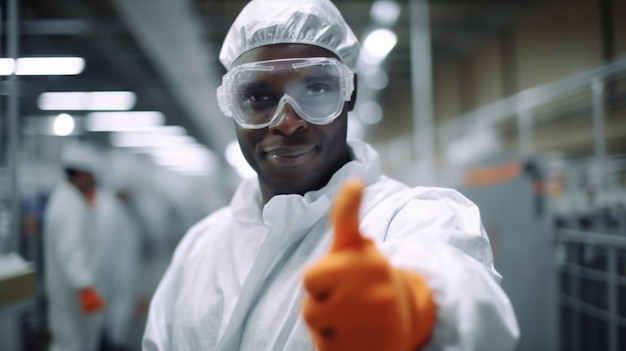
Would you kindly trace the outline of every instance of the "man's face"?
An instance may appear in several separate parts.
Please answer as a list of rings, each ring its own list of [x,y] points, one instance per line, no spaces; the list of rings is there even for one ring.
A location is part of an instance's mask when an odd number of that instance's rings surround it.
[[[273,195],[294,193],[301,194],[323,187],[334,173],[344,164],[350,160],[350,153],[346,142],[347,124],[347,112],[353,107],[353,101],[346,104],[339,117],[327,125],[319,125],[308,123],[297,115],[291,105],[287,104],[282,108],[276,121],[268,127],[257,129],[246,129],[235,123],[236,134],[243,154],[250,165],[257,172],[263,197],[266,203]],[[335,57],[331,52],[315,46],[296,44],[281,44],[261,47],[248,51],[236,60],[234,65],[276,59],[318,57]],[[288,85],[291,78],[287,75],[276,75],[269,84],[277,86]]]
[[[93,190],[95,187],[96,183],[95,179],[91,173],[86,171],[78,171],[74,177],[73,182],[80,190],[84,192]]]

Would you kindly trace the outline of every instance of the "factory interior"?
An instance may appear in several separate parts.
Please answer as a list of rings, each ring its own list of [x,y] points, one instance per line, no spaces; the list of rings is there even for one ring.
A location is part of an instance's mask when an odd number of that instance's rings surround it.
[[[384,173],[410,186],[454,187],[477,205],[492,246],[495,267],[503,277],[501,285],[513,304],[521,334],[516,350],[626,350],[626,20],[626,0],[332,0],[362,44],[357,68],[358,96],[354,110],[348,114],[348,139],[365,140],[379,153]],[[136,300],[124,350],[140,350],[150,300],[181,238],[197,222],[228,203],[242,180],[256,176],[241,153],[231,119],[221,113],[215,93],[226,70],[217,58],[230,25],[248,0],[0,0],[0,350],[47,350],[50,340],[44,284],[43,227],[46,204],[56,185],[63,179],[62,152],[70,143],[90,150],[100,165],[98,183],[122,191],[130,198],[130,212],[136,224]]]

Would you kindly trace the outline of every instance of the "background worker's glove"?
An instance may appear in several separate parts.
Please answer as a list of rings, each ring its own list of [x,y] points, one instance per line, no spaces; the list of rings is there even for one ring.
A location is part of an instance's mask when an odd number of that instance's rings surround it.
[[[360,181],[350,180],[343,187],[334,204],[332,218],[335,235],[331,249],[321,260],[305,271],[304,286],[308,293],[303,305],[303,315],[318,349],[322,351],[340,350],[345,351],[359,350],[394,351],[405,351],[414,350],[424,345],[432,332],[435,316],[435,306],[432,293],[418,274],[393,268],[377,249],[371,240],[362,236],[358,229],[358,211],[364,186]]]
[[[79,296],[80,304],[83,311],[87,314],[91,314],[99,312],[105,308],[105,304],[103,300],[98,293],[94,288],[89,287],[79,290]]]

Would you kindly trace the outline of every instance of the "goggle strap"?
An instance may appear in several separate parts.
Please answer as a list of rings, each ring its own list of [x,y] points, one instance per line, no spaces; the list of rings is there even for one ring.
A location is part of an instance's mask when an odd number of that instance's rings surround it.
[[[228,117],[232,117],[233,115],[229,105],[228,97],[224,90],[225,89],[223,85],[220,85],[217,89],[217,99],[218,105],[223,114]]]
[[[353,93],[354,89],[354,74],[351,70],[347,70],[348,75],[345,82],[346,86],[345,88],[345,92],[344,101],[350,101],[352,93]]]

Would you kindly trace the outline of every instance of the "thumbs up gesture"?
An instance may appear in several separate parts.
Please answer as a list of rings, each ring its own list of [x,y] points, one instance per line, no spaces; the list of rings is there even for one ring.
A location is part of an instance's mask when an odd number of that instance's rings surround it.
[[[435,309],[432,294],[421,277],[415,273],[393,268],[377,249],[371,240],[362,236],[359,230],[358,212],[364,186],[359,180],[348,180],[335,200],[332,215],[334,240],[330,250],[322,259],[305,271],[303,282],[308,294],[303,302],[302,312],[317,348],[322,351],[376,350],[403,351],[416,350],[427,341],[434,325]]]

